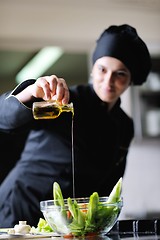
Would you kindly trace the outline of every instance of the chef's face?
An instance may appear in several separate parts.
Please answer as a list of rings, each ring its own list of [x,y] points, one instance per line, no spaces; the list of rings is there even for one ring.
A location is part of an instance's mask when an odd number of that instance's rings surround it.
[[[109,106],[112,107],[118,99],[123,92],[128,88],[131,82],[131,76],[130,72],[124,64],[119,60],[115,58],[111,57],[102,57],[97,60],[94,65],[92,71],[92,81],[94,90],[100,99],[105,102],[109,103]]]

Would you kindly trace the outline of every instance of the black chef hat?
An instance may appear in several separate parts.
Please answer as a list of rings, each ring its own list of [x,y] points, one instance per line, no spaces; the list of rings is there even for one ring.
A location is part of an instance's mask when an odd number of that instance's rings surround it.
[[[116,58],[123,62],[128,69],[130,70],[131,74],[132,81],[134,85],[140,85],[144,82],[146,81],[147,76],[149,73],[151,69],[151,58],[148,49],[146,45],[143,41],[138,35],[136,29],[126,24],[125,24],[118,26],[114,26],[116,25],[111,26],[102,33],[97,41],[97,44],[93,54],[93,64],[94,64],[96,60],[104,56],[108,56]]]

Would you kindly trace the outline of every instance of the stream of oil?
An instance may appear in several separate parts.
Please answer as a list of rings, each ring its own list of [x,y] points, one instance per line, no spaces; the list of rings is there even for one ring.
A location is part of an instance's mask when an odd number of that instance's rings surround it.
[[[72,114],[72,121],[71,132],[72,144],[71,142],[72,146],[72,154],[71,152],[72,156],[71,154],[72,168],[72,184],[73,198],[75,198],[75,166],[74,151],[74,133],[73,135],[74,129],[73,131],[74,128],[73,127],[74,123],[73,116]]]

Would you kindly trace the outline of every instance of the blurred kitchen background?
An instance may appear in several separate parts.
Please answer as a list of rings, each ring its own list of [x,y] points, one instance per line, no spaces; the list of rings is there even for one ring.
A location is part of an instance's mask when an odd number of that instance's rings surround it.
[[[153,218],[160,217],[160,111],[160,0],[0,0],[0,95],[4,92],[12,89],[20,82],[28,78],[36,78],[42,75],[56,74],[66,79],[68,85],[89,82],[91,63],[90,58],[97,38],[102,31],[110,25],[128,23],[135,27],[142,38],[147,44],[151,54],[153,67],[146,83],[140,87],[133,87],[126,92],[122,99],[122,105],[125,111],[133,117],[135,125],[135,137],[132,143],[128,156],[128,161],[125,175],[123,181],[123,189],[124,207],[120,218]],[[20,136],[19,138],[0,133],[0,155],[1,163],[0,180],[3,180],[10,168],[14,166],[16,160],[19,156],[19,151],[24,146]],[[44,63],[38,63],[38,69],[35,68],[31,70],[32,65],[41,55]],[[29,64],[29,75],[24,67]],[[4,150],[6,143],[9,149],[8,153]],[[57,58],[53,59],[52,53]]]

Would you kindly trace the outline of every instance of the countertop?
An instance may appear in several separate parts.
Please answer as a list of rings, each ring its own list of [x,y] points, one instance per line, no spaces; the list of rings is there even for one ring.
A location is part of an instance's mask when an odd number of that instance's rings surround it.
[[[126,240],[160,240],[160,235],[155,234],[151,234],[147,233],[141,234],[124,233],[122,234],[117,234],[109,235],[111,234],[104,236],[95,236],[83,238],[72,238],[69,240],[73,239],[74,240],[123,240],[121,239]],[[31,240],[35,239],[42,240],[60,240],[64,239],[66,240],[66,238],[60,237],[27,237],[8,237],[6,236],[2,237],[2,235],[0,235],[0,239],[7,240],[7,239],[9,240],[13,238],[15,240],[22,240],[26,239]]]
[[[117,222],[111,231],[107,234],[96,235],[88,237],[72,238],[71,237],[70,240],[99,240],[119,240],[123,239],[128,240],[160,240],[160,219],[154,219],[150,220],[121,220]],[[34,239],[45,240],[51,240],[49,239],[56,240],[63,240],[61,239],[69,240],[70,239],[69,238],[58,237],[46,235],[47,236],[41,235],[10,235],[4,234],[4,236],[1,232],[0,237],[0,239],[10,239],[14,238],[14,240]]]

